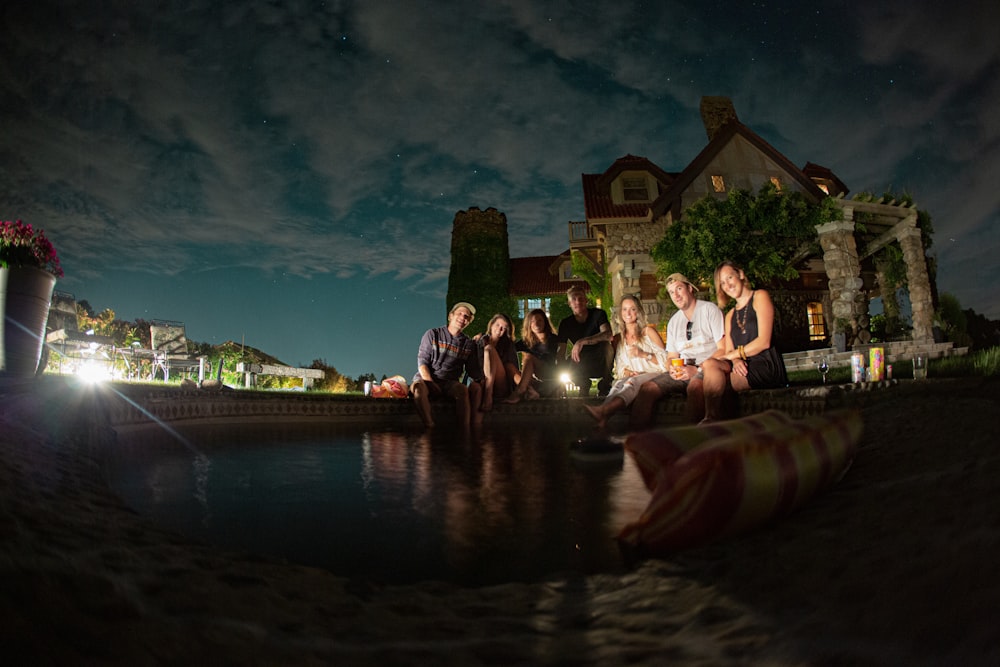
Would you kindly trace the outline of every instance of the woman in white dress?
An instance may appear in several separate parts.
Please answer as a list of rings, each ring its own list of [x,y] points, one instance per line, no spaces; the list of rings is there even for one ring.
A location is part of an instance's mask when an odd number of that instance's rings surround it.
[[[597,422],[598,428],[603,428],[610,417],[617,412],[631,405],[643,383],[668,370],[667,354],[664,342],[656,328],[648,323],[640,301],[637,297],[626,295],[621,298],[615,317],[618,332],[612,341],[615,348],[614,383],[605,400],[600,406],[584,406]]]

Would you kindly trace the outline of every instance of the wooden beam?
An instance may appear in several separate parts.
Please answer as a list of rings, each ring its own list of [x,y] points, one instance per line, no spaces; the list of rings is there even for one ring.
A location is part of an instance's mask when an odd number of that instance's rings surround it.
[[[871,256],[884,247],[897,240],[901,232],[916,226],[917,220],[917,216],[912,215],[901,221],[872,241],[864,250],[863,254],[859,254],[859,259],[863,260]]]

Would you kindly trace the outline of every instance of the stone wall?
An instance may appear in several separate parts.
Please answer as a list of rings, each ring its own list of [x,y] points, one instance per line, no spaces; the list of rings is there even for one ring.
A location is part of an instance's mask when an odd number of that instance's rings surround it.
[[[782,351],[807,349],[813,345],[821,346],[826,344],[832,332],[832,324],[829,318],[830,306],[829,292],[816,290],[807,292],[775,291],[771,293],[775,308],[775,320],[774,337],[776,346]],[[827,338],[821,341],[811,342],[809,338],[808,303],[820,302],[823,306]]]
[[[605,229],[605,244],[608,258],[613,258],[617,255],[626,254],[649,254],[653,246],[664,238],[667,226],[665,220],[656,222],[627,223],[607,225]]]

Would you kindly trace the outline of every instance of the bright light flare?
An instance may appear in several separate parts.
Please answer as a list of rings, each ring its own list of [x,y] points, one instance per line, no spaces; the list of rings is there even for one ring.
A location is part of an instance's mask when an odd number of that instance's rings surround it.
[[[89,384],[93,384],[110,381],[112,378],[106,364],[91,360],[83,363],[76,372],[76,376],[82,381]]]

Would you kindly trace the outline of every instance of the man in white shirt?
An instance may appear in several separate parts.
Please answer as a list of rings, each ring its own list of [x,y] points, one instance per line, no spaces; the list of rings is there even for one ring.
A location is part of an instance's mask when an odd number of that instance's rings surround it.
[[[708,358],[724,348],[724,316],[718,305],[697,298],[698,288],[681,273],[673,273],[667,279],[666,284],[668,293],[678,310],[671,318],[667,327],[666,347],[668,359],[681,358],[685,364],[679,367],[673,366],[671,370],[642,385],[639,393],[631,408],[630,424],[632,429],[647,428],[651,423],[656,402],[666,394],[687,392],[689,396],[687,404],[688,418],[695,422],[699,420],[698,415],[692,413],[704,408],[704,401],[701,397],[700,365]]]

